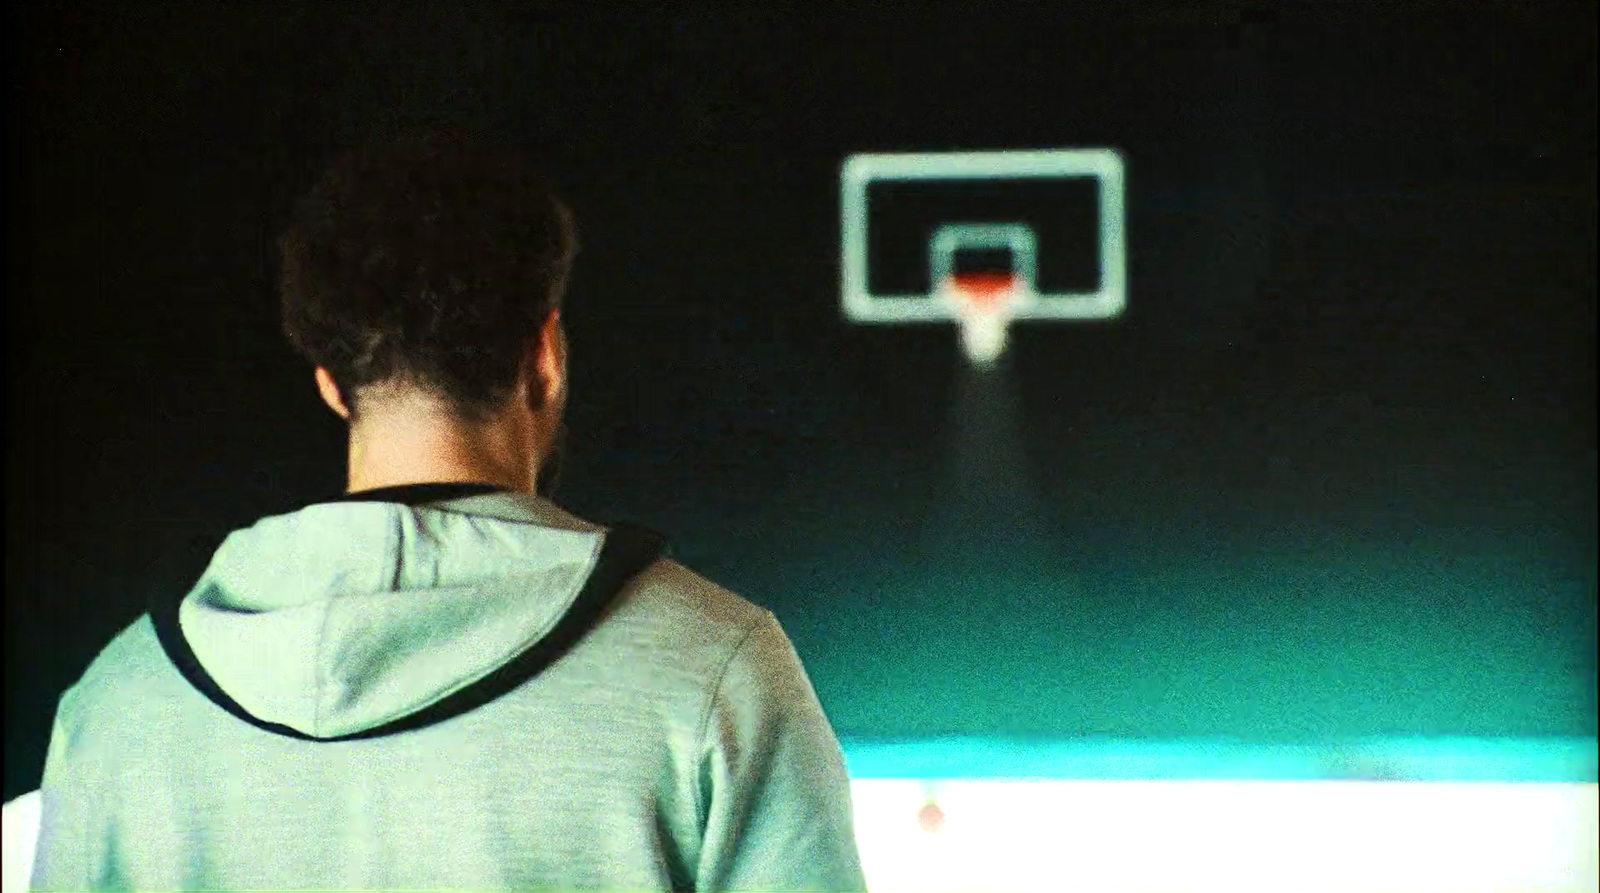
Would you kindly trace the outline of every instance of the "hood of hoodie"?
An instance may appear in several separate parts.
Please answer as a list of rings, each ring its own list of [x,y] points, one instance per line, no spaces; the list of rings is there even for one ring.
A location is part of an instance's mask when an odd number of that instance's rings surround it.
[[[604,540],[604,529],[576,519],[539,497],[504,493],[442,505],[411,506],[380,501],[317,504],[291,514],[269,517],[227,536],[198,583],[177,607],[180,631],[199,664],[218,686],[252,716],[322,739],[360,732],[412,714],[487,676],[544,637],[568,611],[594,569]],[[485,513],[463,509],[468,504],[491,509]]]

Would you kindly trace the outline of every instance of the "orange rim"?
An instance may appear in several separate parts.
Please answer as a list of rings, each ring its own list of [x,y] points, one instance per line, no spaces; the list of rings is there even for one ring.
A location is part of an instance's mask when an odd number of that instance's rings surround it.
[[[951,282],[957,298],[972,305],[980,311],[993,311],[998,309],[1014,291],[1017,276],[1007,273],[976,273],[951,276]]]

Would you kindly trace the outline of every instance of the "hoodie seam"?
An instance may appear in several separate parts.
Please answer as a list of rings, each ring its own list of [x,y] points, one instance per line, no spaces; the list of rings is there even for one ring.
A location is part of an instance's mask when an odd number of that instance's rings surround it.
[[[314,671],[312,723],[312,735],[321,735],[325,718],[323,714],[325,683],[330,674],[324,664],[326,657],[326,648],[337,592],[332,592],[323,602],[323,614],[316,638],[313,660]],[[401,568],[399,549],[402,533],[403,521],[397,512],[391,512],[385,553],[393,563],[393,571],[390,575],[391,589],[396,588]]]
[[[703,801],[703,793],[699,784],[700,764],[705,754],[710,721],[715,709],[715,705],[732,664],[747,643],[766,619],[764,616],[753,621],[740,637],[737,643],[719,668],[701,717],[696,738],[695,770],[693,774],[695,810],[697,818],[706,805]],[[763,609],[763,614],[771,613]]]
[[[326,675],[323,665],[325,644],[329,627],[331,623],[332,605],[332,595],[323,602],[323,616],[319,625],[313,659],[314,675],[313,694],[312,727],[309,734],[320,735],[323,721],[322,717],[324,680]]]
[[[389,592],[396,592],[400,590],[403,577],[405,560],[402,551],[407,515],[420,527],[420,521],[416,517],[416,509],[408,506],[400,506],[392,515],[393,524],[390,529],[390,539],[387,545],[388,553],[392,561],[392,572],[389,576]],[[434,576],[437,581],[437,570]]]

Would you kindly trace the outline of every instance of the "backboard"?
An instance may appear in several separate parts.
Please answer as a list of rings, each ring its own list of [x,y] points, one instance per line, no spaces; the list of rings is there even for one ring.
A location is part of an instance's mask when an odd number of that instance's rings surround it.
[[[1123,164],[1114,149],[1096,149],[888,154],[857,154],[846,159],[841,171],[841,284],[843,313],[852,323],[889,324],[963,321],[959,301],[974,294],[965,284],[986,277],[1006,281],[1005,320],[1099,320],[1119,316],[1127,302]]]

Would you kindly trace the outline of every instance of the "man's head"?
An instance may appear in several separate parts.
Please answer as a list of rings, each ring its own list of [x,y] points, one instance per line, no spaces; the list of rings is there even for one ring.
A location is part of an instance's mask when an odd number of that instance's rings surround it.
[[[431,130],[365,148],[337,160],[298,205],[293,221],[281,239],[283,329],[293,347],[313,364],[324,401],[351,424],[352,489],[360,482],[407,483],[403,478],[509,481],[510,465],[532,457],[543,489],[548,489],[561,436],[566,394],[566,346],[559,311],[576,244],[571,216],[543,176],[511,151],[452,132]]]

